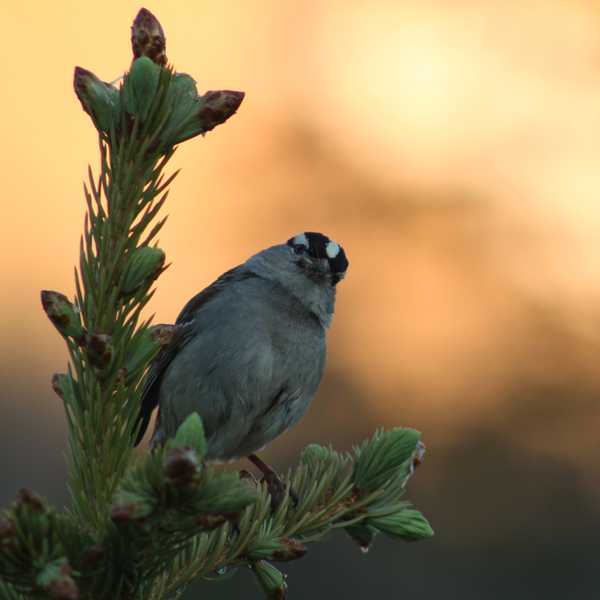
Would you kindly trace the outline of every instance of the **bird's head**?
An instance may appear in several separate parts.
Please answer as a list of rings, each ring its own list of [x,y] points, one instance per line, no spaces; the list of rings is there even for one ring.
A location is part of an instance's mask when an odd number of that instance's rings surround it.
[[[252,257],[246,265],[258,274],[280,284],[320,318],[325,326],[329,325],[334,307],[336,285],[344,278],[349,264],[344,249],[337,243],[321,233],[311,232],[303,232],[289,239],[286,243],[273,246]]]
[[[291,259],[300,273],[317,283],[327,283],[334,286],[344,278],[349,264],[344,249],[337,243],[321,233],[311,232],[304,232],[289,239],[286,244],[289,248]]]

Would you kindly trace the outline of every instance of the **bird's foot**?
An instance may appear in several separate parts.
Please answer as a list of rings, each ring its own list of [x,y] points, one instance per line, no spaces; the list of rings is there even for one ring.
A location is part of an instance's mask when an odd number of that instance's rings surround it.
[[[290,488],[288,492],[286,485],[275,470],[265,463],[256,455],[253,454],[248,456],[248,459],[260,470],[263,475],[263,480],[266,484],[271,498],[271,508],[274,513],[277,510],[285,498],[287,493],[295,506],[298,502],[297,496]]]
[[[271,497],[271,509],[274,513],[283,502],[286,494],[286,486],[277,473],[273,472],[274,473],[264,474],[263,481],[267,484],[267,488]]]

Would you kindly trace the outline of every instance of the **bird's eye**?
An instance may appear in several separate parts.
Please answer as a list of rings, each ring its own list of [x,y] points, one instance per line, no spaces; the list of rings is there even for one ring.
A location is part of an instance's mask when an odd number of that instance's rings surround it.
[[[293,249],[294,253],[298,255],[306,253],[308,249],[305,245],[301,244],[297,244],[293,246]]]

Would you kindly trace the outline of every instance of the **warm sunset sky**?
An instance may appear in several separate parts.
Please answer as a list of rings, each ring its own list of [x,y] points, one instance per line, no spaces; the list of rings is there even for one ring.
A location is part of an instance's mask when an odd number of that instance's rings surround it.
[[[505,402],[507,392],[524,381],[550,385],[584,381],[597,390],[600,324],[600,4],[583,0],[309,1],[242,0],[229,2],[150,2],[145,5],[158,16],[166,31],[168,57],[177,69],[192,74],[201,90],[225,88],[244,90],[248,94],[237,115],[210,134],[181,147],[171,168],[184,168],[172,187],[161,243],[172,265],[162,278],[151,308],[159,321],[172,321],[186,300],[223,271],[258,250],[304,230],[321,230],[345,245],[351,264],[349,276],[340,288],[339,308],[332,336],[332,369],[351,369],[371,394],[365,400],[376,419],[391,421],[422,418],[441,427],[481,417]],[[96,168],[96,137],[72,90],[72,67],[82,65],[107,81],[117,79],[130,64],[129,26],[141,4],[121,0],[102,2],[14,2],[2,9],[4,64],[0,111],[3,210],[0,230],[3,282],[2,370],[4,377],[19,376],[44,383],[66,363],[64,347],[39,308],[39,289],[48,288],[71,294],[84,208],[81,187],[88,163]],[[0,401],[0,411],[25,391],[13,381]],[[39,403],[55,422],[62,418],[57,404]],[[530,442],[544,447],[544,431],[532,432]],[[581,423],[599,422],[598,411],[581,415]],[[596,438],[591,433],[579,442],[592,447]]]

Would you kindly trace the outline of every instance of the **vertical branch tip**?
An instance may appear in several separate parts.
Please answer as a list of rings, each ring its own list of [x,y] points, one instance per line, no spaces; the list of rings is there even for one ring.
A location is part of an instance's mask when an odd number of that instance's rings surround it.
[[[166,49],[166,39],[163,28],[157,18],[146,8],[141,8],[133,22],[131,29],[131,41],[134,60],[142,56],[148,57],[155,63],[161,66],[165,66],[167,62]]]

